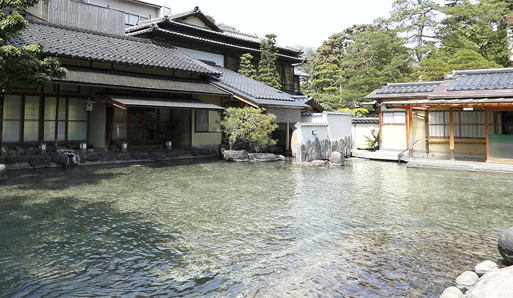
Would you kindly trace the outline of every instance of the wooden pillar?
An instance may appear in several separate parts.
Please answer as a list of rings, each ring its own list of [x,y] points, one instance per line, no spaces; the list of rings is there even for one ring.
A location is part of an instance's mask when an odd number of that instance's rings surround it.
[[[289,133],[290,125],[288,121],[286,124],[286,148],[285,148],[287,151],[290,150],[290,131]]]
[[[489,122],[488,109],[485,108],[485,125],[486,143],[486,151],[487,161],[489,158]],[[495,128],[494,129],[495,131]]]
[[[454,130],[454,124],[453,111],[453,107],[449,108],[450,124],[450,158],[451,160],[455,160],[455,149]]]
[[[408,124],[407,128],[408,132],[408,141],[409,157],[412,158],[413,158],[413,115],[413,107],[410,105],[408,113]]]

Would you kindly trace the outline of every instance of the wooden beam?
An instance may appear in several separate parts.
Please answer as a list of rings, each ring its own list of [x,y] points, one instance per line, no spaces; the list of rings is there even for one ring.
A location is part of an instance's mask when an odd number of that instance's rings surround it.
[[[290,150],[290,134],[289,132],[290,126],[289,122],[286,122],[286,148],[285,148],[287,151]]]
[[[453,107],[449,108],[450,124],[450,158],[451,160],[455,160],[455,151],[454,126],[453,111]]]

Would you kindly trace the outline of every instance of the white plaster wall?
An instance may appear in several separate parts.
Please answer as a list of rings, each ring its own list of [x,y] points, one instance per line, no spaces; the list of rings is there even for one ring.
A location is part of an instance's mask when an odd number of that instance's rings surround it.
[[[403,150],[407,148],[406,137],[406,125],[383,125],[381,129],[381,143],[380,150]]]
[[[355,149],[368,149],[367,142],[365,136],[371,137],[372,130],[375,129],[375,130],[379,129],[379,124],[363,123],[354,123],[356,124],[352,124],[352,142],[353,140],[352,148]]]
[[[352,115],[349,113],[327,113],[326,116],[327,122],[330,135],[330,140],[339,140],[351,135],[351,127]]]

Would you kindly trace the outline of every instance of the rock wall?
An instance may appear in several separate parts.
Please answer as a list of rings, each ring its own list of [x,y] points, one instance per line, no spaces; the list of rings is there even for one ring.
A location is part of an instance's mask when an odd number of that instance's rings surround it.
[[[65,166],[81,165],[105,164],[144,161],[146,160],[151,161],[170,159],[183,159],[203,157],[219,157],[218,151],[211,149],[195,148],[193,147],[188,149],[177,149],[166,151],[143,151],[121,152],[115,152],[107,151],[81,154],[66,152],[62,153],[36,154],[18,154],[12,157],[0,158],[0,164],[5,164],[5,167],[10,170],[19,169],[41,168]]]
[[[299,152],[296,152],[296,160],[299,162],[310,162],[316,160],[329,160],[330,156],[332,152],[338,152],[342,153],[345,157],[349,157],[351,154],[351,138],[349,136],[339,140],[331,141],[327,139],[320,140],[316,137],[314,141],[309,140],[305,143],[299,146]]]

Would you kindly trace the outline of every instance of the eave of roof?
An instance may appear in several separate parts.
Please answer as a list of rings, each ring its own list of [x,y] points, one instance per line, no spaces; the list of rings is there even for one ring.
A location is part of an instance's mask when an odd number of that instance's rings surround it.
[[[67,67],[68,71],[67,75],[63,78],[59,79],[53,79],[54,82],[79,85],[120,89],[141,90],[163,92],[167,92],[179,94],[194,94],[228,97],[232,94],[223,91],[207,82],[190,80],[176,79],[166,77],[143,74],[139,74],[115,71],[75,67]]]

